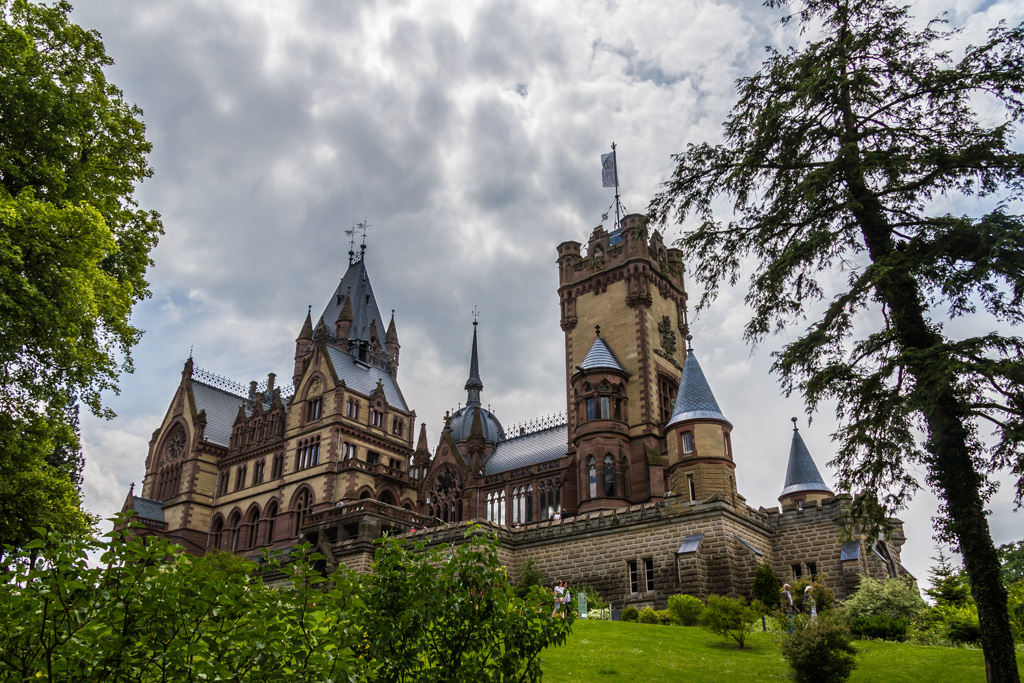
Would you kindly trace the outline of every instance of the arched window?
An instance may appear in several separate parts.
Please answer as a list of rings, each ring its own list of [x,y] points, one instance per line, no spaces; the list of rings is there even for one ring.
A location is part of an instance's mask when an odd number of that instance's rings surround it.
[[[224,519],[219,514],[215,516],[211,525],[211,547],[218,550],[221,549],[223,529],[224,529]]]
[[[500,490],[498,497],[498,523],[502,525],[506,525],[506,494],[504,490]]]
[[[258,508],[252,507],[247,515],[245,523],[245,544],[244,549],[250,549],[256,547],[258,540],[257,536],[260,517]]]
[[[615,496],[615,474],[614,459],[611,454],[607,454],[604,459],[604,495],[610,497]]]
[[[451,464],[444,464],[438,470],[428,488],[428,514],[445,522],[461,522],[463,513],[462,506],[463,484],[461,475]]]
[[[267,506],[265,513],[266,527],[265,544],[269,544],[273,543],[275,534],[275,527],[276,517],[278,513],[277,501],[271,501]]]
[[[295,518],[294,536],[299,536],[304,521],[312,506],[312,493],[307,489],[303,489],[298,495],[294,504]]]
[[[548,499],[549,497],[548,490],[550,486],[550,481],[541,481],[538,487],[539,491],[539,506],[540,518],[542,521],[550,518],[550,513],[548,509]]]
[[[234,511],[231,515],[228,521],[228,526],[230,533],[230,543],[229,550],[233,552],[239,549],[240,533],[241,515],[238,511]]]
[[[587,466],[589,482],[589,497],[593,498],[597,497],[597,476],[595,458],[591,455],[587,460]]]
[[[533,508],[532,504],[533,496],[533,485],[531,484],[526,487],[524,496],[525,502],[525,507],[524,522],[529,523],[533,521]]]
[[[378,499],[381,502],[393,506],[397,504],[394,497],[389,491],[385,490],[380,495]]]

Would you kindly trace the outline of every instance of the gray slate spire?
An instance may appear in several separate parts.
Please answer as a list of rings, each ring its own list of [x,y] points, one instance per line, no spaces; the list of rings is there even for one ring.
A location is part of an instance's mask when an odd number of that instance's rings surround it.
[[[333,331],[347,301],[352,305],[353,317],[348,337],[351,341],[370,342],[370,330],[375,322],[378,335],[387,329],[377,305],[364,261],[360,260],[349,267],[324,310],[322,317],[329,330]]]
[[[817,492],[833,494],[825,483],[810,454],[796,426],[796,418],[792,418],[794,428],[784,488],[779,500],[790,494],[801,492]]]
[[[598,331],[598,335],[588,353],[582,362],[578,367],[582,370],[603,369],[613,369],[625,373],[626,371],[617,359],[605,341],[600,337]]]
[[[668,422],[666,428],[683,421],[696,419],[707,420],[719,420],[732,426],[721,411],[691,347],[687,351],[687,356],[679,386],[672,416]]]
[[[473,325],[473,336],[471,358],[469,377],[464,388],[468,391],[467,406],[480,406],[480,392],[483,388],[483,384],[479,376],[479,367],[477,345],[477,328],[478,322],[474,320]]]

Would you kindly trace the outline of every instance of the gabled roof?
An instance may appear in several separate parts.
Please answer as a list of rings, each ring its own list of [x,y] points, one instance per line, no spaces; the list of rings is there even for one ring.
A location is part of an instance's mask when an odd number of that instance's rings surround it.
[[[521,436],[513,437],[500,442],[485,462],[484,469],[487,476],[558,459],[566,455],[568,446],[568,426],[563,424]]]
[[[833,493],[826,485],[811,456],[799,432],[794,425],[794,429],[784,488],[780,498],[793,493],[809,491],[829,493]]]
[[[227,447],[229,443],[234,423],[238,413],[239,406],[245,405],[247,416],[251,411],[248,400],[222,389],[211,386],[193,378],[191,382],[192,394],[195,400],[195,408],[197,412],[205,410],[207,423],[204,432],[205,439],[212,443]]]
[[[603,338],[597,337],[583,361],[579,365],[580,370],[611,369],[626,373],[626,371],[617,359]]]
[[[132,495],[132,505],[135,512],[140,518],[161,522],[165,521],[162,502],[138,496]]]
[[[697,419],[708,419],[719,420],[731,425],[720,409],[708,383],[697,360],[692,347],[688,351],[679,386],[673,413],[666,427],[682,421]]]
[[[326,348],[331,362],[339,379],[343,380],[348,388],[367,396],[371,395],[376,389],[379,382],[383,387],[385,397],[389,405],[408,412],[408,408],[394,378],[386,371],[377,367],[358,362],[346,352],[328,344]]]
[[[379,311],[369,280],[364,261],[359,261],[350,265],[323,312],[322,317],[331,335],[347,299],[351,297],[353,312],[353,320],[347,337],[351,340],[369,341],[371,324],[376,321],[376,329],[383,344],[386,327]]]

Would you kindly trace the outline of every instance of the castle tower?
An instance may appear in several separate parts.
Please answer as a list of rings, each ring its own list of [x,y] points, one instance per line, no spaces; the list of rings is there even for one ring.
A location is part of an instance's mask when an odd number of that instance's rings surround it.
[[[835,494],[826,485],[809,452],[796,426],[797,418],[793,417],[793,434],[784,488],[778,499],[784,508],[795,505],[810,504],[833,497]]]
[[[730,432],[733,426],[722,413],[691,346],[687,351],[687,356],[672,415],[665,428],[669,485],[674,493],[694,503],[718,494],[734,505],[736,504],[735,464],[733,460]]]
[[[567,512],[604,506],[607,502],[592,502],[590,479],[587,461],[578,457],[584,447],[599,450],[614,433],[626,456],[621,471],[622,490],[615,493],[625,503],[641,502],[665,494],[662,429],[671,416],[685,354],[677,340],[688,332],[681,251],[666,248],[660,233],[646,234],[646,218],[633,213],[622,220],[621,229],[609,233],[599,226],[589,237],[584,256],[578,242],[565,242],[558,246],[560,320],[565,337],[569,457],[578,476],[567,479],[562,502]],[[592,331],[599,325],[601,343],[613,351],[622,373],[609,375],[608,387],[622,383],[624,412],[617,418],[599,418],[601,425],[589,425],[588,414],[579,408],[587,372],[577,375],[595,343]]]

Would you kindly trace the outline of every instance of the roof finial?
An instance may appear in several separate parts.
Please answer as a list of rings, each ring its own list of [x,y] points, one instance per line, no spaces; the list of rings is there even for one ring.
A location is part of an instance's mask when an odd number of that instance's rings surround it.
[[[357,228],[361,229],[362,233],[362,240],[360,248],[360,260],[362,260],[365,254],[366,246],[366,232],[368,227],[371,227],[364,216],[364,221],[358,224],[357,223]]]
[[[192,345],[190,345],[190,349],[188,358],[191,359],[193,356],[193,350],[194,346]]]
[[[693,336],[692,334],[688,334],[684,337],[687,343],[687,350],[692,352],[693,348],[692,342]]]
[[[471,314],[471,315],[474,319],[473,324],[475,328],[478,324],[478,319],[480,314],[476,305],[474,308]]]
[[[798,419],[797,417],[792,417],[791,420],[793,423],[793,429],[794,431],[798,431],[797,423]]]
[[[599,339],[600,336],[600,325],[595,325],[595,329],[596,335]]]
[[[349,266],[353,265],[355,253],[354,248],[354,244],[355,224],[353,227],[349,229],[345,230],[345,234],[350,237],[350,246],[348,254],[349,256]]]

